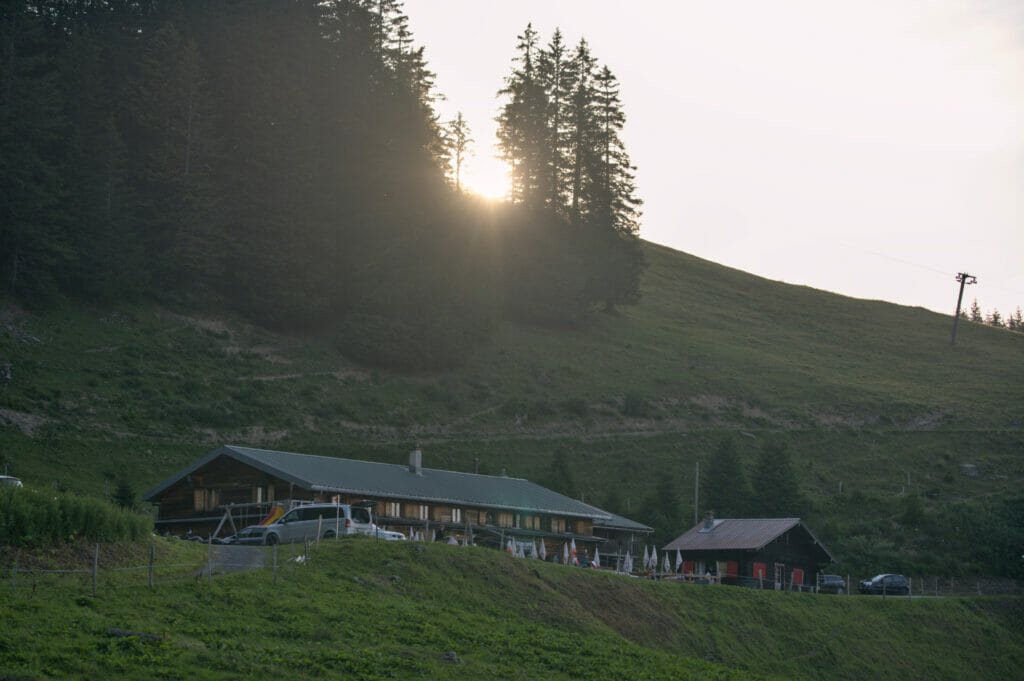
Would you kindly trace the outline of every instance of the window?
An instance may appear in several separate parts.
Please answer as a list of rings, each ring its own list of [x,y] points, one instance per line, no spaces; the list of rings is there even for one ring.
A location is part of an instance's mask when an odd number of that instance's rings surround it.
[[[424,505],[411,505],[411,509],[414,518],[425,521],[429,519],[429,511],[430,509],[428,505]]]
[[[451,522],[462,522],[462,510],[454,507],[451,511]]]
[[[385,505],[385,510],[384,515],[391,517],[400,517],[401,515],[400,504],[397,502],[387,502]]]
[[[219,504],[219,490],[213,489],[200,488],[194,490],[194,510],[199,511],[205,511],[214,510]]]

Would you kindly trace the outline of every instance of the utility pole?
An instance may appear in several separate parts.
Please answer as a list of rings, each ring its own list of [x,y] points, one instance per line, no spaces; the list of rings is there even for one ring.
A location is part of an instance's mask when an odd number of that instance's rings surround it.
[[[699,479],[700,475],[699,468],[699,459],[696,463],[695,474],[694,508],[694,525],[696,525],[698,521],[699,493]]]
[[[967,273],[958,273],[956,279],[960,284],[958,300],[955,315],[951,342],[950,347],[955,345],[956,334],[959,319],[963,294],[965,285],[977,283],[977,278]]]

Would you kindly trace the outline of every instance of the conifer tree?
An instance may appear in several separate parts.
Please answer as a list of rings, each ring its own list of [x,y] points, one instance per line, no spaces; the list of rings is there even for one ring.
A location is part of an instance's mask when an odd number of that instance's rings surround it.
[[[641,203],[637,196],[632,166],[620,136],[626,118],[620,104],[618,81],[605,65],[594,77],[595,152],[591,157],[597,166],[589,173],[594,177],[589,225],[597,234],[593,242],[596,265],[588,288],[593,299],[602,303],[606,310],[612,310],[616,304],[635,303],[639,298],[639,281],[644,263],[639,241],[638,209]]]
[[[28,300],[52,298],[58,294],[55,276],[75,255],[68,247],[64,232],[61,207],[66,189],[57,162],[62,151],[60,141],[65,125],[62,93],[59,86],[59,74],[50,57],[60,34],[53,34],[39,13],[13,3],[5,3],[0,11],[0,275],[0,288]]]
[[[977,299],[974,298],[970,307],[969,317],[970,321],[979,323],[984,321],[981,309]]]
[[[542,190],[544,194],[544,205],[562,215],[567,217],[570,131],[568,124],[569,102],[573,87],[573,70],[561,32],[557,27],[546,49],[540,51],[538,67],[540,81],[547,95],[548,108],[546,112],[546,137],[544,141],[546,149],[546,166],[542,183]]]
[[[704,506],[720,517],[744,517],[749,505],[750,490],[734,438],[727,436],[721,440],[715,449],[707,467],[704,489]]]
[[[498,94],[509,98],[498,114],[498,137],[503,159],[508,162],[511,169],[511,192],[513,200],[531,208],[542,206],[545,199],[543,192],[547,153],[544,142],[547,136],[546,129],[547,96],[541,82],[537,64],[539,56],[538,35],[529,23],[524,32],[517,37],[515,68]]]
[[[594,98],[594,72],[597,60],[591,55],[586,39],[581,39],[577,46],[571,62],[573,86],[568,105],[568,113],[570,132],[569,148],[570,160],[570,220],[576,225],[585,223],[589,215],[593,196],[594,178],[589,174],[598,165],[594,157],[596,151],[594,141],[595,123]]]
[[[449,174],[453,178],[456,191],[461,192],[461,174],[470,152],[470,145],[474,142],[468,125],[460,110],[455,118],[448,122],[446,128],[445,144],[447,165]]]
[[[754,468],[751,482],[752,486],[750,513],[753,517],[799,517],[804,510],[805,501],[800,489],[787,444],[783,439],[774,438],[763,444]]]

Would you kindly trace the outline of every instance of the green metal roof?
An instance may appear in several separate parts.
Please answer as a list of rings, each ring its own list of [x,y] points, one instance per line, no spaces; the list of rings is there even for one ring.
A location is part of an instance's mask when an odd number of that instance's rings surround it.
[[[143,500],[154,500],[167,488],[221,456],[229,457],[304,488],[316,491],[490,508],[502,510],[550,514],[610,521],[612,515],[524,479],[501,476],[492,476],[424,468],[418,474],[411,471],[408,465],[381,463],[225,445],[211,452],[191,466],[175,474],[144,494]]]

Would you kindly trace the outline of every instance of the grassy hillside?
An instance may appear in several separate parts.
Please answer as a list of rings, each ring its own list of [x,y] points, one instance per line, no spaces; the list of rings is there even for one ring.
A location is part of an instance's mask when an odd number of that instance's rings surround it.
[[[1013,678],[1024,661],[1024,603],[1020,598],[908,599],[820,596],[650,582],[511,557],[495,551],[442,545],[397,544],[358,538],[316,547],[310,565],[284,564],[275,585],[272,569],[213,579],[165,584],[153,589],[104,583],[95,599],[72,587],[0,592],[0,676],[17,679],[121,678],[126,679],[346,678],[351,679],[588,679],[595,678],[694,679],[831,679],[857,681],[916,679],[1000,679]],[[109,628],[158,635],[161,643],[110,636]]]
[[[560,452],[572,467],[573,481],[561,491],[635,515],[662,478],[674,481],[683,509],[680,532],[692,518],[694,463],[707,463],[716,442],[731,433],[749,462],[769,434],[786,437],[810,504],[806,517],[846,570],[875,572],[884,569],[939,575],[983,574],[992,561],[983,552],[989,520],[1003,512],[998,501],[1024,488],[1024,335],[973,323],[961,323],[956,348],[949,348],[950,317],[880,302],[857,300],[755,277],[651,244],[642,303],[614,315],[596,314],[579,328],[536,328],[506,323],[456,371],[412,375],[369,370],[346,359],[343,342],[271,332],[236,322],[144,306],[103,309],[72,307],[35,315],[9,306],[0,313],[0,357],[12,366],[13,381],[0,394],[0,455],[11,471],[31,482],[102,494],[126,476],[139,493],[223,442],[400,462],[414,441],[421,443],[427,466],[470,470],[476,457],[483,472],[507,471],[546,483],[553,453]]]

